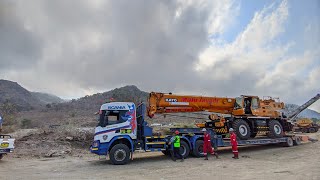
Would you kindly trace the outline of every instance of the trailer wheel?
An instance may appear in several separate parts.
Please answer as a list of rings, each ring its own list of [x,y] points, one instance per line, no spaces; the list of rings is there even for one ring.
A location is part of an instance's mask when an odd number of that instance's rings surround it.
[[[290,137],[288,137],[286,142],[284,143],[286,147],[292,147],[294,144],[294,142],[292,138]]]
[[[309,133],[315,133],[316,132],[315,128],[311,127],[310,129],[309,127]]]
[[[193,150],[193,155],[196,157],[202,157],[204,156],[203,151],[203,143],[204,145],[203,140],[197,140],[195,144],[195,148]]]
[[[268,136],[272,138],[278,138],[283,137],[283,130],[282,126],[279,121],[275,120],[271,120],[269,123],[269,131]]]
[[[190,152],[190,148],[188,144],[184,141],[181,141],[180,144],[180,153],[184,158],[188,157],[188,156]]]
[[[301,144],[301,140],[300,137],[295,137],[295,139],[293,141],[293,145],[297,146]]]
[[[123,144],[116,144],[115,147],[114,145],[110,151],[110,155],[109,153],[110,159],[114,165],[122,165],[126,164],[129,160],[130,156],[130,150],[127,145]]]
[[[232,125],[235,130],[235,132],[237,136],[238,137],[243,140],[245,140],[249,139],[250,135],[251,135],[251,131],[249,126],[247,122],[241,119],[238,119],[233,122],[233,125]]]

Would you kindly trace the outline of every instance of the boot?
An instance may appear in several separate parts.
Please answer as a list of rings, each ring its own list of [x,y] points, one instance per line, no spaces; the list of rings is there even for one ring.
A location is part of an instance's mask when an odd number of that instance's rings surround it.
[[[204,160],[208,160],[208,154],[206,155]]]
[[[231,158],[238,159],[239,159],[238,154],[233,154],[235,155]]]
[[[181,162],[184,162],[184,157],[182,157]]]

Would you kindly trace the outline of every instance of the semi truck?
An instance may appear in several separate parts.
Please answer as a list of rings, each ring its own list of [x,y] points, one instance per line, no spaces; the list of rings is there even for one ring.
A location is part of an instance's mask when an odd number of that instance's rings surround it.
[[[145,120],[146,114],[150,114],[150,108],[147,108],[143,102],[137,106],[131,102],[108,102],[101,106],[99,114],[99,124],[95,129],[94,140],[90,148],[90,151],[95,154],[109,156],[112,164],[119,165],[125,164],[132,160],[134,151],[141,150],[148,152],[153,151],[160,151],[166,154],[170,154],[172,147],[169,142],[172,137],[170,134],[154,136],[153,130]],[[198,157],[203,156],[203,135],[200,128],[176,128],[171,131],[179,130],[181,138],[181,155],[185,158],[191,155]],[[287,146],[299,145],[301,141],[301,137],[293,135],[286,135],[279,138],[267,138],[267,137],[244,140],[239,140],[239,146],[251,145],[274,144],[282,143]],[[214,128],[207,128],[208,132],[211,134],[213,146],[220,147],[230,146],[230,139],[225,138],[221,135],[217,135]]]

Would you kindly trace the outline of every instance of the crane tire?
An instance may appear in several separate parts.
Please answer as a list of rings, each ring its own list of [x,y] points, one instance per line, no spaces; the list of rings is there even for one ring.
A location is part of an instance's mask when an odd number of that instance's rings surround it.
[[[235,131],[236,134],[239,139],[245,140],[249,139],[251,135],[251,131],[250,127],[246,121],[241,119],[237,119],[233,122],[232,126]]]
[[[279,121],[275,120],[271,120],[269,123],[269,131],[268,136],[271,138],[279,138],[283,137],[283,128]]]

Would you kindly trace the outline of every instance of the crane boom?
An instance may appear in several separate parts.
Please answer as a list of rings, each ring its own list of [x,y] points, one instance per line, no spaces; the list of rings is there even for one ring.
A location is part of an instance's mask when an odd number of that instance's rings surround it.
[[[305,103],[299,107],[293,112],[288,116],[288,120],[292,122],[293,122],[297,121],[295,120],[298,114],[300,114],[300,113],[311,105],[319,99],[320,99],[320,94],[318,94],[312,98]]]
[[[235,102],[235,98],[219,97],[192,96],[177,95],[173,95],[169,92],[168,94],[164,93],[151,92],[149,96],[149,104],[148,113],[149,117],[153,117],[155,113],[159,113],[182,112],[190,112],[205,111],[219,113],[227,114],[231,114],[233,110]]]

